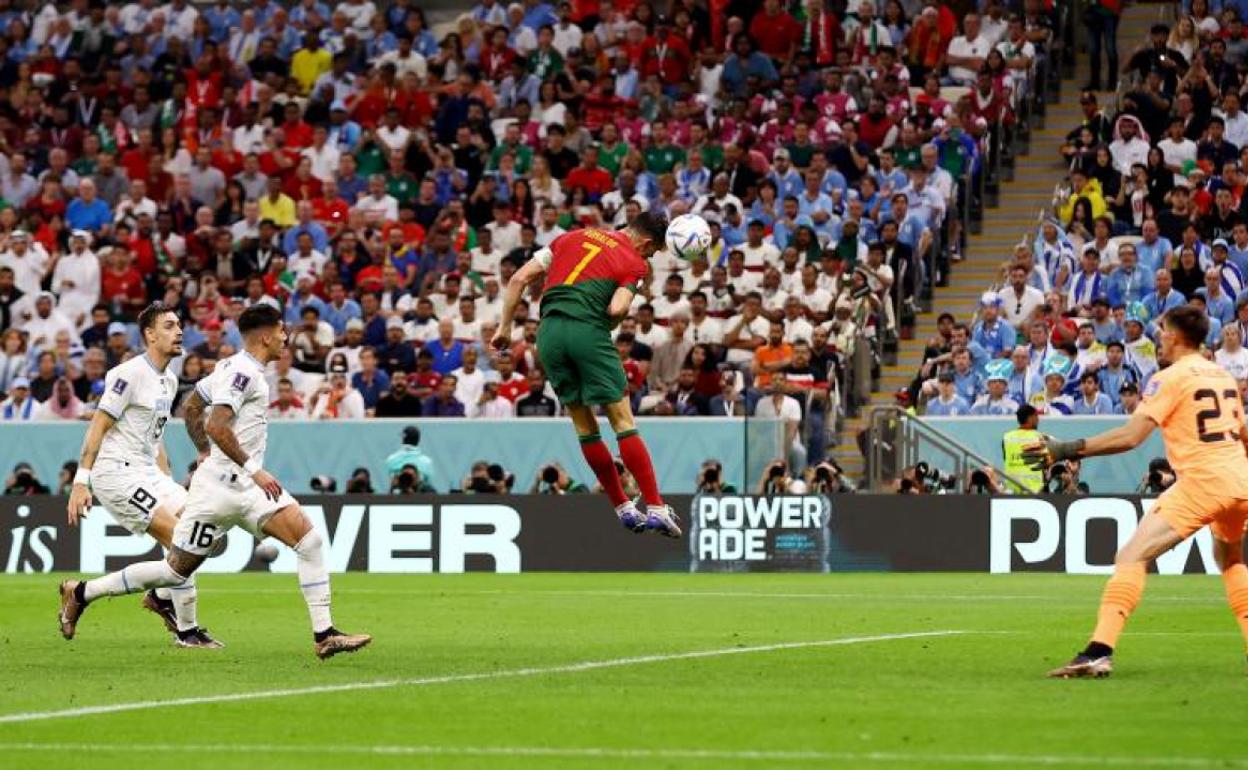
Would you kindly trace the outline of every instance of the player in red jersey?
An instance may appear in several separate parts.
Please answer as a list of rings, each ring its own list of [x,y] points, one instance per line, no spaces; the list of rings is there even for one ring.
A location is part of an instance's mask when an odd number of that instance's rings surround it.
[[[493,344],[498,349],[510,348],[514,310],[527,287],[545,276],[537,347],[543,370],[573,420],[585,458],[608,495],[623,526],[637,533],[650,529],[670,537],[681,537],[677,516],[660,496],[650,455],[635,426],[624,373],[609,332],[628,312],[639,282],[649,271],[648,260],[665,240],[666,220],[643,212],[622,231],[583,229],[564,234],[542,249],[511,277],[504,294],[502,316]],[[625,494],[611,454],[600,437],[595,407],[602,406],[617,438],[621,460],[636,479],[647,507],[644,516]]]

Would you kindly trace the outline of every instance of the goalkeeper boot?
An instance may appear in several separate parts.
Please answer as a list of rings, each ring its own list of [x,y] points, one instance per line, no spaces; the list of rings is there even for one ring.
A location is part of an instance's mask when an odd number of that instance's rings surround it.
[[[679,518],[669,504],[660,506],[648,506],[647,513],[646,528],[666,537],[675,538],[680,538],[682,534],[679,524]]]
[[[1048,678],[1068,679],[1073,678],[1106,678],[1112,673],[1112,657],[1107,655],[1096,657],[1083,654],[1078,654],[1068,664],[1048,672]]]

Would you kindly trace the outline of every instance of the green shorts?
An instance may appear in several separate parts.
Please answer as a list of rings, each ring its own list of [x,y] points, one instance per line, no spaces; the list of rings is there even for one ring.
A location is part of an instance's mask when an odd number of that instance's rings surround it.
[[[616,349],[608,332],[599,326],[558,315],[543,317],[538,329],[537,346],[544,373],[564,405],[600,405],[614,403],[624,398],[627,392],[627,381]]]

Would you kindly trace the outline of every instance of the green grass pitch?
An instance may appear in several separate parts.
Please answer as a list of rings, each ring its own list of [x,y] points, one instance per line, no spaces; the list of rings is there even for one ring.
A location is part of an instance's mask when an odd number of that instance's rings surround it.
[[[121,768],[532,768],[604,770],[623,768],[1247,768],[1245,649],[1216,577],[1151,577],[1145,599],[1119,647],[1114,677],[1101,681],[1049,681],[1042,676],[1082,645],[1094,619],[1102,578],[1028,575],[690,575],[686,574],[382,576],[334,575],[335,620],[345,629],[372,632],[376,643],[359,654],[319,662],[313,657],[305,610],[292,575],[202,576],[200,620],[229,647],[215,652],[176,649],[136,596],[101,601],[87,612],[74,642],[61,640],[54,624],[56,576],[0,577],[0,768]],[[142,703],[145,708],[49,717],[51,711]],[[167,701],[202,696],[207,700],[176,705]],[[215,698],[257,693],[251,700]]]

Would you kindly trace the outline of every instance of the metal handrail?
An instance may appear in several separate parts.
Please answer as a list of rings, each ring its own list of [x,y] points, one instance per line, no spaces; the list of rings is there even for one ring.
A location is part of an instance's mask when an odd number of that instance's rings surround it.
[[[867,476],[871,491],[882,491],[887,483],[903,469],[914,465],[922,459],[943,470],[948,467],[938,460],[945,459],[952,463],[957,492],[965,492],[969,472],[975,468],[990,467],[1001,481],[1016,492],[1028,488],[1023,483],[960,442],[928,424],[922,418],[890,405],[874,407],[868,414],[868,439]],[[927,452],[923,457],[918,456],[920,444],[924,444],[939,457],[935,462]],[[891,469],[888,463],[891,452]]]

